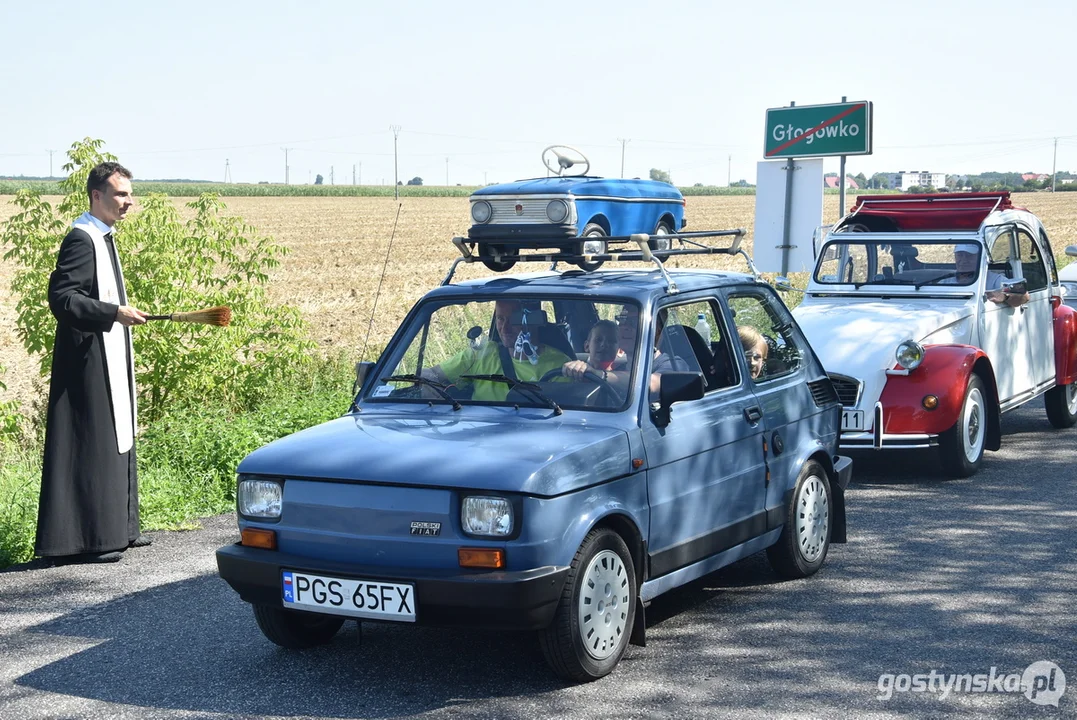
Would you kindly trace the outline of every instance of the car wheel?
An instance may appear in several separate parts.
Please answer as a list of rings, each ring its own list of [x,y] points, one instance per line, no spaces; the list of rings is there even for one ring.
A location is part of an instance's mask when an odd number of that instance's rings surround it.
[[[983,383],[979,376],[974,374],[970,378],[958,418],[953,426],[940,435],[940,450],[942,463],[946,471],[953,477],[969,477],[979,469],[983,458],[989,410],[987,406]]]
[[[518,255],[516,252],[510,252],[504,245],[494,245],[480,244],[478,250],[479,257],[484,265],[489,269],[496,272],[502,272],[510,270],[516,264]],[[494,258],[495,252],[499,256],[499,260]]]
[[[672,250],[674,240],[670,239],[653,238],[649,242],[650,249],[660,260],[664,261],[668,256],[668,251]],[[673,233],[672,229],[665,221],[661,221],[655,231],[653,235],[668,235]]]
[[[335,636],[343,624],[344,618],[340,617],[287,610],[280,608],[256,604],[252,606],[256,621],[260,629],[269,640],[280,646],[291,649],[303,649],[325,644]]]
[[[588,223],[579,236],[585,240],[576,243],[574,252],[579,255],[605,254],[608,250],[607,242],[600,238],[606,238],[607,234],[602,226],[596,223]],[[593,271],[601,267],[604,261],[591,261],[579,260],[574,264],[586,271]]]
[[[830,521],[831,501],[829,481],[825,470],[817,461],[808,461],[802,469],[786,510],[783,530],[777,542],[767,549],[768,560],[776,572],[788,578],[803,578],[813,574],[823,565],[829,548],[831,529]]]
[[[1048,391],[1045,396],[1045,406],[1049,420],[1054,427],[1061,429],[1073,427],[1077,422],[1077,382],[1061,386],[1057,386]]]
[[[548,664],[560,677],[574,681],[590,681],[605,676],[613,670],[626,650],[635,620],[637,592],[634,568],[628,547],[618,534],[607,528],[596,528],[588,534],[572,561],[555,616],[550,626],[540,633],[540,645]]]

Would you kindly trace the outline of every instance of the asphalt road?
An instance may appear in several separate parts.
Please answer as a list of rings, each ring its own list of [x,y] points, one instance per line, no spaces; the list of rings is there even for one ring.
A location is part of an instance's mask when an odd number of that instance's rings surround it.
[[[284,651],[262,638],[247,607],[216,574],[213,550],[237,537],[231,516],[208,518],[197,532],[155,533],[152,547],[133,550],[117,565],[45,568],[31,563],[0,573],[0,716],[14,718],[422,717],[556,718],[835,717],[958,716],[979,717],[1077,717],[1077,470],[1074,463],[1077,430],[1053,431],[1037,403],[1004,418],[1004,446],[973,479],[954,481],[939,477],[931,455],[858,459],[848,500],[850,543],[833,547],[821,573],[804,581],[780,581],[760,553],[656,601],[648,608],[648,646],[631,648],[615,673],[595,683],[571,687],[553,677],[530,636],[372,624],[348,624],[329,646],[309,651]],[[880,674],[1017,674],[1036,661],[1054,661],[1072,684],[1057,706],[1034,704],[1018,693],[899,692],[880,700]]]

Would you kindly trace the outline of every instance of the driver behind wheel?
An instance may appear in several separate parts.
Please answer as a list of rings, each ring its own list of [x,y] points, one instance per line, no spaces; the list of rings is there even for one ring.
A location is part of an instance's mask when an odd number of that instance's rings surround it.
[[[541,315],[541,324],[545,326],[545,314],[533,303],[525,304],[515,300],[500,300],[495,303],[494,322],[500,343],[485,343],[478,349],[469,347],[437,365],[424,369],[421,374],[424,378],[459,387],[472,386],[471,400],[494,402],[505,402],[511,386],[502,382],[462,378],[463,375],[504,375],[526,382],[537,382],[544,374],[562,366],[567,359],[564,353],[539,341],[536,332],[539,326],[535,322],[528,323],[528,314]]]
[[[600,320],[591,328],[584,346],[584,351],[588,353],[587,361],[575,360],[564,363],[562,371],[565,376],[577,381],[583,379],[583,375],[589,370],[594,374],[608,378],[618,354],[618,326],[613,320]]]

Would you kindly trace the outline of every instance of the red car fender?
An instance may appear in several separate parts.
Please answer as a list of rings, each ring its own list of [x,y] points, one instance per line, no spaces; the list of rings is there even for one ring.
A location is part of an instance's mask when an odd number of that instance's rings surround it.
[[[1056,385],[1062,385],[1070,384],[1077,381],[1077,310],[1060,303],[1053,310],[1053,323],[1056,377]]]
[[[989,359],[981,349],[966,345],[926,345],[923,363],[907,375],[889,375],[880,399],[883,407],[883,427],[886,434],[914,433],[919,434],[939,434],[951,428],[958,418],[970,376],[975,372],[980,375],[985,387],[986,401],[989,407],[998,408],[996,381]],[[998,413],[994,411],[988,421],[987,443],[989,448],[1000,439]],[[923,400],[928,394],[938,397],[938,403],[934,410],[924,409]]]

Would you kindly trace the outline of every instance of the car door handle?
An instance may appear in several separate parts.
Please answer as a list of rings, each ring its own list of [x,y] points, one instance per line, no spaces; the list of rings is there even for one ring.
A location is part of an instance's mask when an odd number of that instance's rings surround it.
[[[748,422],[753,425],[758,423],[758,422],[763,416],[761,409],[757,406],[751,406],[744,409],[744,415]]]

